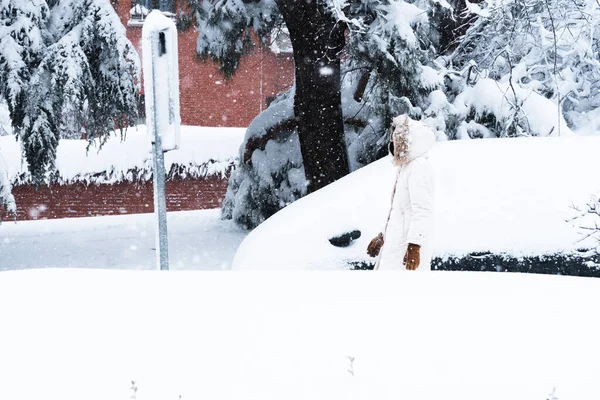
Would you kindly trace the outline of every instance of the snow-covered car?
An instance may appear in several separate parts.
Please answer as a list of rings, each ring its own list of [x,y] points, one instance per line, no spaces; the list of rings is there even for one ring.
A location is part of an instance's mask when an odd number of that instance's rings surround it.
[[[551,137],[439,142],[429,155],[436,175],[434,256],[438,260],[476,254],[504,255],[516,258],[578,253],[582,249],[589,249],[597,244],[592,240],[582,241],[582,227],[595,222],[584,218],[572,220],[579,214],[574,207],[585,206],[591,195],[600,191],[600,181],[594,178],[597,173],[597,155],[600,151],[600,137]],[[336,182],[288,206],[267,220],[248,235],[237,251],[233,263],[233,269],[313,270],[369,267],[376,261],[365,253],[368,242],[383,229],[389,208],[395,170],[389,156],[363,168]],[[346,247],[333,246],[329,240],[345,234],[350,238]]]

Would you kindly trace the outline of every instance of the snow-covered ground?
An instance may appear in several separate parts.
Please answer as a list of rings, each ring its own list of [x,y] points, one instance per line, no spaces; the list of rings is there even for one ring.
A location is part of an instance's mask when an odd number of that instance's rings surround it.
[[[64,400],[282,400],[392,399],[431,400],[587,400],[599,398],[600,322],[596,311],[600,300],[600,280],[569,277],[511,274],[443,272],[424,274],[405,272],[378,272],[266,273],[61,270],[0,271],[0,399],[13,400],[59,399]]]
[[[87,181],[91,180],[106,183],[110,183],[135,178],[149,178],[151,171],[151,146],[144,124],[127,130],[125,140],[121,141],[119,133],[114,133],[101,149],[96,145],[92,146],[86,151],[88,141],[61,139],[57,151],[57,168],[60,182]],[[174,164],[189,167],[190,174],[207,175],[224,174],[237,156],[239,147],[243,140],[245,128],[226,128],[181,126],[181,147],[177,150],[165,153],[165,167],[168,172]],[[12,135],[0,137],[0,163],[4,159],[10,181],[15,181],[19,176],[27,171],[27,165],[22,160],[20,145]]]
[[[600,221],[591,219],[566,222],[578,214],[572,206],[585,207],[591,196],[600,193],[600,181],[598,177],[598,155],[600,151],[600,137],[574,137],[465,140],[438,143],[430,155],[436,176],[434,256],[462,256],[472,252],[489,252],[517,257],[572,252],[580,248],[598,246],[594,240],[582,241],[582,224],[593,226]],[[331,185],[288,206],[252,231],[239,248],[234,260],[233,269],[333,269],[347,267],[348,260],[369,260],[366,251],[367,243],[384,228],[391,200],[395,169],[387,157],[363,168]],[[361,230],[362,236],[346,248],[336,248],[329,243],[328,238],[353,230]]]
[[[138,214],[117,216],[10,222],[6,221],[0,225],[0,270],[40,268],[88,268],[155,269],[155,238],[154,234],[155,222],[153,214]],[[235,251],[247,232],[237,227],[230,221],[219,220],[220,209],[174,212],[168,213],[170,269],[229,269]]]

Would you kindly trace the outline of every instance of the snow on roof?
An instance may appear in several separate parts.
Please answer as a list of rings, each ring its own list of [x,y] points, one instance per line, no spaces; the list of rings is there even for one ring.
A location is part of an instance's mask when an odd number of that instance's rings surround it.
[[[577,214],[571,205],[584,206],[593,194],[600,193],[600,182],[597,177],[600,137],[565,137],[492,139],[439,142],[429,155],[436,174],[436,229],[434,237],[434,256],[461,256],[474,252],[493,252],[518,256],[551,254],[563,251],[570,252],[582,247],[580,222],[566,222]],[[366,254],[367,243],[383,229],[389,208],[395,170],[387,156],[290,205],[268,219],[249,234],[238,250],[233,263],[233,269],[332,269],[347,268],[347,261],[371,261]],[[332,247],[328,238],[356,229],[362,231],[362,236],[347,248]]]
[[[101,149],[93,144],[86,153],[87,141],[62,139],[59,144],[57,154],[58,183],[81,182],[111,183],[132,180],[150,180],[152,171],[151,147],[144,124],[127,130],[125,140],[121,141],[119,134],[115,133]],[[172,169],[179,169],[177,176],[192,176],[223,175],[232,167],[244,135],[245,128],[225,128],[181,126],[182,144],[180,149],[165,153],[165,167],[167,172]],[[14,183],[27,182],[29,177],[27,171],[27,166],[21,155],[20,143],[16,141],[14,135],[0,137],[0,152],[7,164],[9,179]]]

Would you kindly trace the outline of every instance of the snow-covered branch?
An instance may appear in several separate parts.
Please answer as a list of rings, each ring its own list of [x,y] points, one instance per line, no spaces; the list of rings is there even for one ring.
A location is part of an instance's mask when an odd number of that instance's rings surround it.
[[[563,134],[562,117],[571,128],[580,129],[588,122],[595,122],[596,116],[595,111],[600,103],[600,63],[597,59],[597,51],[600,45],[600,39],[596,27],[600,21],[600,7],[595,0],[514,0],[500,2],[489,0],[478,6],[479,13],[468,7],[468,12],[475,13],[479,16],[451,57],[452,65],[463,65],[472,60],[477,64],[483,76],[501,82],[508,82],[551,100],[558,112],[551,113],[556,115],[556,134]]]
[[[597,253],[600,253],[600,195],[592,195],[585,207],[572,206],[576,212],[576,216],[569,221],[577,223],[580,229],[581,233],[580,241],[589,247],[593,243]]]

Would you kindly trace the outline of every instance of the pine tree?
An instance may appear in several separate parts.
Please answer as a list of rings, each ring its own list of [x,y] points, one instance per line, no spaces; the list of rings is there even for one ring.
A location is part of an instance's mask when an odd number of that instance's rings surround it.
[[[137,95],[140,79],[139,58],[125,35],[125,30],[108,0],[36,0],[24,2],[19,0],[0,0],[0,94],[8,103],[14,131],[21,139],[24,155],[34,182],[38,184],[44,182],[54,167],[58,142],[61,137],[81,137],[83,132],[88,139],[107,136],[115,127],[123,128],[134,124],[137,113]]]
[[[58,131],[52,131],[47,118],[49,111],[46,104],[38,104],[39,96],[32,98],[29,86],[34,77],[35,70],[39,66],[48,38],[46,27],[50,18],[50,10],[45,0],[34,0],[30,2],[26,2],[15,0],[0,0],[0,95],[7,101],[14,129],[19,133],[23,132],[23,139],[29,143],[29,149],[25,148],[28,161],[34,157],[38,158],[43,168],[47,165],[52,166],[55,155]],[[33,148],[37,149],[36,154],[30,150]]]
[[[198,46],[200,54],[219,61],[223,72],[229,76],[234,73],[239,64],[239,59],[252,44],[254,33],[262,44],[266,43],[271,32],[285,22],[294,50],[296,90],[294,104],[294,114],[309,191],[314,191],[349,173],[346,150],[343,140],[343,129],[340,92],[340,53],[344,46],[344,25],[339,24],[326,1],[293,0],[269,1],[227,0],[215,3],[203,2],[197,7],[200,24]]]

